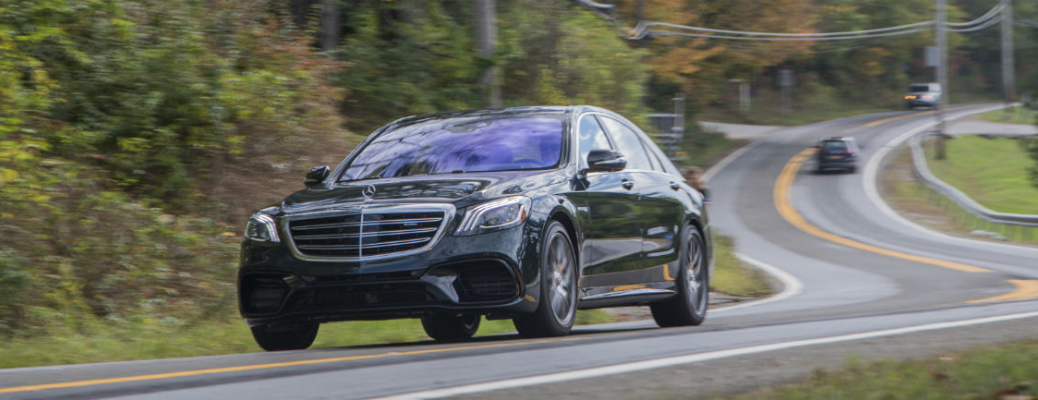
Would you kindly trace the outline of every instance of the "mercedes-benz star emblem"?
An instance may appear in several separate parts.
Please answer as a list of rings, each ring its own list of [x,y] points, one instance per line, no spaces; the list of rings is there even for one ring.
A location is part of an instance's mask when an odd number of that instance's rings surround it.
[[[365,198],[365,201],[369,201],[372,200],[376,192],[376,187],[373,185],[369,185],[363,189],[362,193]]]

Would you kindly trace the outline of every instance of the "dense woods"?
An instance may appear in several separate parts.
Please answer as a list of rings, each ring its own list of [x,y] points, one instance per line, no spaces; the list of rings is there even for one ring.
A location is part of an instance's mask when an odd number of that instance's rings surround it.
[[[909,82],[933,80],[931,69],[923,65],[922,48],[934,42],[930,32],[895,38],[839,42],[737,43],[700,38],[663,37],[636,42],[624,38],[639,19],[726,29],[780,32],[847,31],[932,20],[932,0],[618,0],[607,14],[568,0],[497,0],[497,42],[492,56],[479,56],[475,35],[476,3],[465,0],[0,0],[0,259],[0,335],[18,335],[55,324],[80,325],[86,316],[114,322],[159,319],[170,326],[233,314],[233,277],[240,226],[250,212],[298,188],[302,172],[312,165],[337,163],[360,137],[383,123],[408,115],[487,106],[485,87],[478,82],[488,68],[495,67],[504,105],[588,103],[613,109],[641,122],[652,110],[669,111],[674,93],[686,93],[690,117],[704,114],[753,119],[735,107],[733,78],[752,83],[755,108],[776,104],[778,70],[794,70],[797,111],[832,107],[897,108]],[[1001,96],[998,32],[996,28],[969,35],[952,35],[952,99],[957,102]],[[1016,31],[1018,84],[1021,91],[1038,90],[1038,29],[1019,27]],[[953,1],[950,16],[958,21],[977,17],[997,2]],[[1013,13],[1020,19],[1038,19],[1038,3],[1016,0]]]

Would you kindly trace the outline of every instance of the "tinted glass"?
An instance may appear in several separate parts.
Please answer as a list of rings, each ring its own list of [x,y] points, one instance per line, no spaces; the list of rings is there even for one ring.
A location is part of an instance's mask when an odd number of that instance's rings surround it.
[[[600,125],[595,117],[591,115],[586,115],[580,119],[578,130],[578,146],[580,154],[581,165],[586,166],[587,157],[591,150],[598,149],[604,149],[611,150],[612,147]]]
[[[910,92],[926,92],[930,90],[929,85],[911,85],[909,89]]]
[[[405,126],[383,133],[361,150],[347,168],[341,180],[354,180],[438,174],[551,168],[557,166],[560,160],[563,132],[562,115],[531,115],[511,116],[452,118],[427,121]]]
[[[821,149],[826,150],[830,150],[830,151],[834,150],[839,151],[847,150],[848,148],[847,144],[843,141],[825,141],[820,145]]]
[[[601,120],[613,140],[617,145],[618,151],[626,157],[628,169],[652,170],[652,165],[638,136],[637,133],[618,121],[608,117],[602,117]]]

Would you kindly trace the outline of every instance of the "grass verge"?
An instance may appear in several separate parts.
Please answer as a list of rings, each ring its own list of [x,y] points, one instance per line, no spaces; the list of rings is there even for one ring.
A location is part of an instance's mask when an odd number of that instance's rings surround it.
[[[991,111],[980,114],[981,118],[986,121],[1000,123],[1025,124],[1035,124],[1038,120],[1038,110],[1025,107],[1013,107],[1008,109],[996,110]]]
[[[191,326],[169,327],[151,322],[127,323],[91,322],[74,327],[61,327],[39,330],[48,333],[19,338],[10,338],[0,344],[0,368],[8,368],[137,360],[245,353],[262,351],[255,343],[246,325],[235,315],[220,321],[211,321]],[[413,342],[429,340],[417,318],[404,320],[340,322],[322,324],[313,348],[328,348]],[[484,320],[477,335],[492,335],[516,332],[510,320]],[[612,322],[616,320],[614,316],[601,310],[579,310],[576,323],[582,325]]]
[[[745,264],[734,255],[735,245],[733,239],[727,236],[714,234],[715,269],[711,284],[712,290],[718,292],[734,296],[747,297],[760,297],[773,293],[768,277],[761,271]]]
[[[1000,212],[1028,214],[1038,214],[1038,187],[1033,186],[1029,179],[1028,170],[1034,163],[1020,145],[1020,139],[1001,137],[990,138],[973,135],[963,135],[947,142],[947,157],[943,160],[934,159],[931,147],[927,147],[927,163],[932,172],[940,179],[955,187],[989,209]]]
[[[746,112],[738,110],[734,105],[727,107],[710,107],[703,110],[695,117],[700,120],[733,123],[765,125],[793,126],[864,114],[901,110],[899,102],[891,102],[888,107],[877,105],[864,105],[859,102],[842,101],[833,98],[813,97],[808,101],[802,101],[794,102],[793,109],[788,113],[784,111],[781,106],[780,94],[772,91],[763,91],[754,96],[751,110]]]
[[[5,339],[0,345],[0,368],[9,368],[200,356],[256,352],[260,351],[244,323],[232,312],[222,319],[171,326],[162,320],[128,321],[102,321],[85,319],[56,326],[39,328],[29,335]],[[313,348],[326,348],[415,342],[429,340],[418,319],[340,322],[322,324]],[[771,293],[767,278],[760,271],[743,265],[733,254],[733,241],[728,237],[717,235],[715,239],[715,275],[712,285],[716,291],[737,296],[759,296]],[[577,316],[577,325],[617,322],[622,317],[604,310],[579,310]],[[510,320],[484,320],[477,335],[494,335],[516,332]]]
[[[33,335],[5,339],[0,345],[0,368],[9,368],[185,357],[258,352],[262,351],[255,343],[246,325],[235,315],[229,315],[225,319],[205,322],[189,326],[165,326],[158,321],[124,322],[98,321],[81,321],[75,326],[41,328]],[[404,320],[340,322],[322,324],[313,348],[328,348],[413,342],[429,340],[417,318]],[[601,310],[579,310],[576,323],[580,325],[613,322],[617,318]],[[510,320],[484,320],[477,335],[490,335],[516,332]]]
[[[760,400],[783,399],[788,400],[829,399],[964,399],[1031,400],[1038,396],[1038,386],[1034,380],[1038,375],[1038,341],[1030,341],[1021,343],[981,349],[912,362],[898,362],[890,361],[867,363],[850,360],[840,372],[818,371],[811,377],[799,383],[777,387],[760,389],[734,398]]]
[[[883,197],[891,207],[907,218],[932,229],[960,236],[968,236],[972,239],[991,240],[986,236],[969,235],[978,230],[996,233],[1012,242],[1038,244],[1038,228],[1033,228],[991,223],[976,217],[963,209],[946,197],[936,192],[915,177],[912,165],[911,154],[907,148],[900,148],[893,156],[890,167],[885,170],[880,180],[880,187]]]

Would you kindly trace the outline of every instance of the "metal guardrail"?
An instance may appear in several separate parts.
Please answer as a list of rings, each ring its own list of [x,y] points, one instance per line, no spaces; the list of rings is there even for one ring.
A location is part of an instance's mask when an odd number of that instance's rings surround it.
[[[965,210],[977,217],[988,222],[1021,226],[1038,227],[1038,215],[1002,213],[991,210],[979,204],[967,195],[950,185],[942,181],[932,174],[927,165],[921,143],[923,136],[917,136],[910,140],[909,145],[911,150],[915,174],[934,190],[948,198]]]

